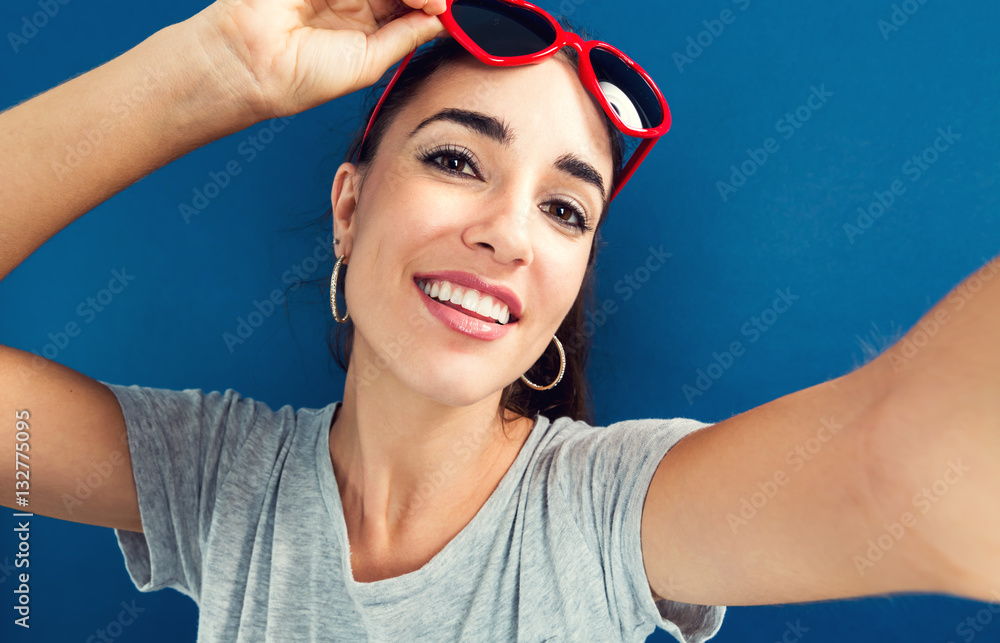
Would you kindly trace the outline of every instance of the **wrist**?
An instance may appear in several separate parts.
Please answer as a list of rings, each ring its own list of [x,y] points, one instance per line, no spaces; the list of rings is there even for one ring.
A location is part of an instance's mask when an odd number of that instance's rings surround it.
[[[211,6],[182,22],[167,26],[151,36],[161,50],[156,53],[168,61],[165,73],[171,80],[173,106],[182,117],[187,132],[206,142],[218,139],[272,117],[261,92],[237,54],[227,44],[219,29],[207,16]]]

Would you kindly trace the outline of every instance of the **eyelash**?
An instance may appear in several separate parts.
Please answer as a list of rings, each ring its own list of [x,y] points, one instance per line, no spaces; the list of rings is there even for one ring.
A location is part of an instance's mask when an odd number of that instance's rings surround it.
[[[422,149],[418,152],[419,158],[422,162],[432,165],[449,174],[467,176],[464,172],[450,169],[437,162],[436,159],[443,157],[449,157],[458,158],[469,166],[477,176],[481,176],[481,171],[474,157],[468,150],[451,144],[447,144],[430,150]],[[577,217],[579,223],[570,223],[554,215],[551,215],[558,223],[569,228],[579,229],[583,234],[593,229],[588,224],[588,220],[583,210],[568,200],[560,199],[553,199],[547,204],[557,206],[562,206],[570,209]]]

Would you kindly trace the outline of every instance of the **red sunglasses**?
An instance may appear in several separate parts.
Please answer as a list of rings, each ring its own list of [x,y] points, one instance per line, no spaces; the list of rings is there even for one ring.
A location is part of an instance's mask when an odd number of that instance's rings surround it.
[[[669,130],[671,122],[669,108],[662,94],[650,77],[640,66],[615,47],[597,40],[584,41],[578,34],[566,32],[549,13],[523,0],[447,0],[446,11],[438,17],[449,34],[481,62],[495,66],[515,66],[542,62],[565,46],[572,46],[579,54],[579,76],[583,85],[595,98],[618,129],[625,134],[643,139],[624,167],[609,200],[614,199],[659,138]],[[402,60],[374,109],[358,149],[358,158],[382,104],[414,54],[416,49]]]

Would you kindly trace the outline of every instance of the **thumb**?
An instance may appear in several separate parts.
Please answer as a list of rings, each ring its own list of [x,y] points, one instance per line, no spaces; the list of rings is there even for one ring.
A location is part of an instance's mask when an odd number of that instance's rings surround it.
[[[415,10],[389,22],[368,37],[363,76],[365,85],[373,83],[390,67],[419,46],[431,40],[441,33],[447,33],[437,16],[430,16],[419,10]]]

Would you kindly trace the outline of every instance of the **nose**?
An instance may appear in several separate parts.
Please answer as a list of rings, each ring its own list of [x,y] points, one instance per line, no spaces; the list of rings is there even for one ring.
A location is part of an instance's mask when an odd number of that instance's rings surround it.
[[[481,247],[492,250],[496,262],[504,264],[529,265],[533,259],[532,238],[532,228],[538,217],[533,215],[537,209],[526,193],[518,190],[508,190],[503,193],[495,192],[484,195],[477,213],[470,217],[469,222],[463,232],[463,239],[468,246],[474,248]]]

